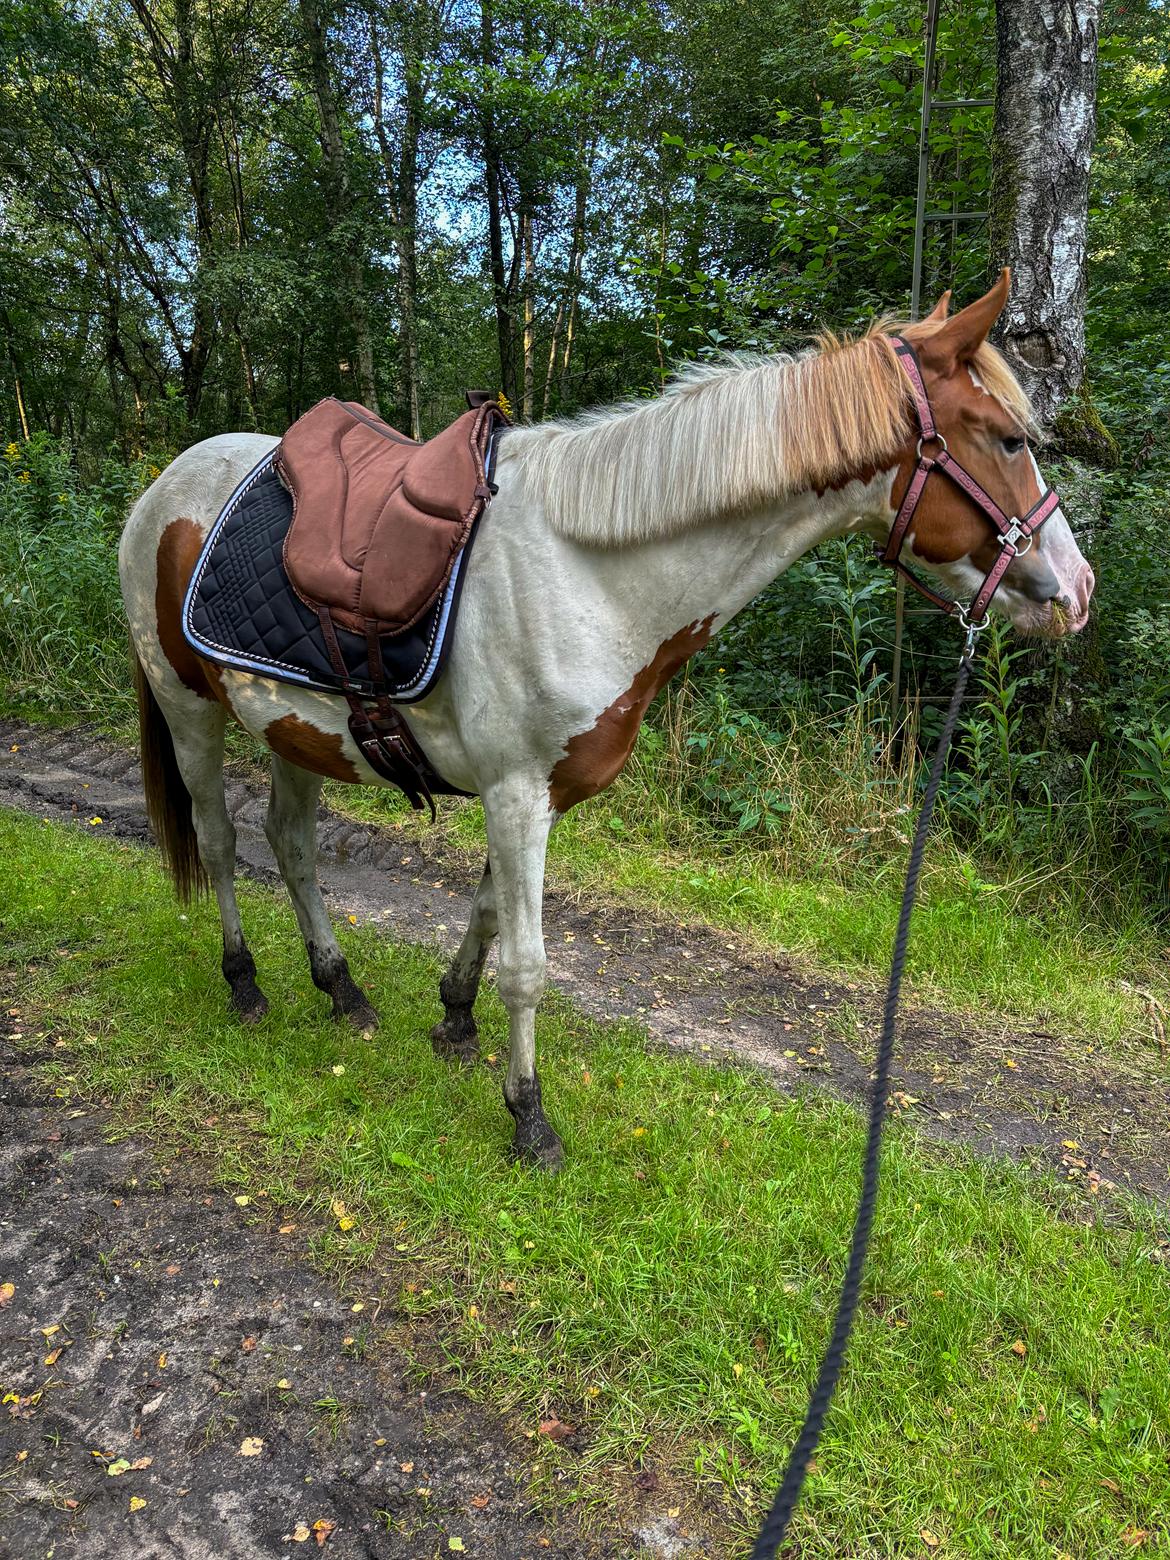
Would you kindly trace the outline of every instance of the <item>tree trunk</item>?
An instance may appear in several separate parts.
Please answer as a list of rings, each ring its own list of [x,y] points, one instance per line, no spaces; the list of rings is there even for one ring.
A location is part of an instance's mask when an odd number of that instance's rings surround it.
[[[514,404],[516,399],[516,387],[512,314],[510,304],[510,290],[505,275],[502,221],[501,165],[492,100],[493,87],[489,85],[482,113],[482,143],[488,210],[490,268],[495,311],[500,368],[500,384],[507,398]],[[481,54],[483,66],[490,71],[495,66],[492,0],[481,0]]]
[[[525,421],[532,421],[534,406],[535,353],[535,266],[532,212],[526,209],[521,212],[520,219],[523,262],[523,389],[522,410]]]
[[[997,84],[992,161],[990,250],[994,267],[1012,266],[1013,290],[998,326],[997,340],[1032,398],[1041,424],[1052,425],[1063,407],[1083,421],[1085,357],[1084,331],[1086,239],[1090,163],[1096,123],[1098,0],[997,0]]]
[[[369,29],[372,60],[374,65],[373,116],[386,181],[397,263],[397,287],[399,310],[399,352],[397,397],[401,422],[412,438],[421,439],[420,392],[420,357],[417,324],[417,235],[420,145],[425,99],[421,46],[416,33],[417,18],[403,23],[401,53],[404,88],[402,126],[397,156],[386,124],[384,108],[384,64],[376,14],[371,11]]]
[[[315,0],[299,0],[299,11],[308,54],[309,72],[318,113],[325,191],[331,219],[339,232],[342,249],[341,272],[353,325],[358,371],[359,396],[364,404],[375,413],[379,413],[372,342],[362,256],[352,222],[352,202],[337,102],[327,50],[325,28]]]

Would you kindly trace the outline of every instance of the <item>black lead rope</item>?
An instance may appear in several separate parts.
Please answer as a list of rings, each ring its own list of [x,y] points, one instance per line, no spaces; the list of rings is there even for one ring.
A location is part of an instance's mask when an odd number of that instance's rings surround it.
[[[810,1400],[803,1426],[791,1453],[781,1485],[752,1552],[752,1560],[773,1560],[794,1512],[839,1379],[843,1359],[856,1314],[878,1191],[881,1146],[894,1045],[896,1018],[913,908],[936,796],[970,674],[977,634],[986,623],[967,628],[967,638],[943,728],[934,754],[926,790],[911,848],[894,945],[875,1074],[871,1093],[861,1192],[847,1266],[833,1329]]]

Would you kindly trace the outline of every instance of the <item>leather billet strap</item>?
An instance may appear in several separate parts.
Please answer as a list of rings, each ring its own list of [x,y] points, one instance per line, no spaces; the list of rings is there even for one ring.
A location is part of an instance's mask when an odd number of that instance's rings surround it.
[[[950,454],[944,437],[937,430],[920,362],[911,343],[896,335],[892,339],[895,353],[910,383],[919,432],[918,459],[885,545],[877,549],[879,558],[899,571],[924,597],[949,614],[960,610],[960,604],[937,593],[900,560],[902,548],[929,477],[936,471],[950,478],[983,513],[998,533],[1000,553],[970,605],[961,614],[967,623],[981,624],[992,599],[1013,559],[1030,546],[1030,539],[1059,506],[1059,496],[1050,488],[1021,519],[1009,518],[977,480]],[[929,445],[938,445],[934,453],[924,452]]]
[[[402,716],[384,694],[377,697],[373,712],[367,708],[357,688],[350,683],[347,669],[329,609],[322,607],[317,611],[330,660],[343,683],[342,691],[350,707],[349,730],[367,763],[375,772],[403,791],[416,811],[429,806],[432,822],[437,818],[431,785],[443,786]],[[382,680],[383,667],[377,632],[368,635],[371,653],[371,669],[376,679]]]

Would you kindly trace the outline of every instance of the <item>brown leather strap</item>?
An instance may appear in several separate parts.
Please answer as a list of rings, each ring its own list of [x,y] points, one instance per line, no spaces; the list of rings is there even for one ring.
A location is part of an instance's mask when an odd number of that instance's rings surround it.
[[[432,822],[437,818],[431,783],[444,783],[433,769],[402,716],[384,695],[378,698],[376,715],[367,710],[357,689],[349,682],[348,673],[329,610],[321,607],[319,614],[324,640],[333,666],[343,681],[343,691],[350,708],[348,727],[365,760],[374,771],[405,793],[416,811],[429,806]],[[376,633],[370,636],[373,641],[371,670],[380,678],[382,667],[380,648]]]

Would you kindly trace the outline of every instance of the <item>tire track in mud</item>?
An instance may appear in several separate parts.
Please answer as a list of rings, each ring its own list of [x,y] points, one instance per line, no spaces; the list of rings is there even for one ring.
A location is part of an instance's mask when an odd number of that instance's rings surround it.
[[[655,1043],[716,1063],[733,1058],[761,1068],[783,1091],[819,1086],[856,1102],[868,1089],[869,1063],[880,1020],[880,994],[859,984],[817,979],[788,958],[761,951],[720,931],[626,905],[575,903],[554,888],[545,892],[544,917],[550,980],[591,1018],[634,1020]],[[1048,1030],[1023,1030],[996,1016],[968,1016],[920,1006],[902,1013],[891,1109],[928,1136],[1036,1161],[1096,1190],[1114,1183],[1157,1198],[1170,1197],[1170,1062],[1137,1045],[1123,1070],[1118,1057]],[[331,911],[385,927],[393,936],[450,952],[463,933],[478,872],[388,828],[361,824],[321,808],[319,815],[320,878]],[[0,719],[0,804],[66,821],[102,815],[104,833],[149,842],[137,758],[87,727],[58,731]],[[241,869],[256,879],[279,885],[279,875],[263,833],[266,787],[229,774],[227,801],[237,829]]]

